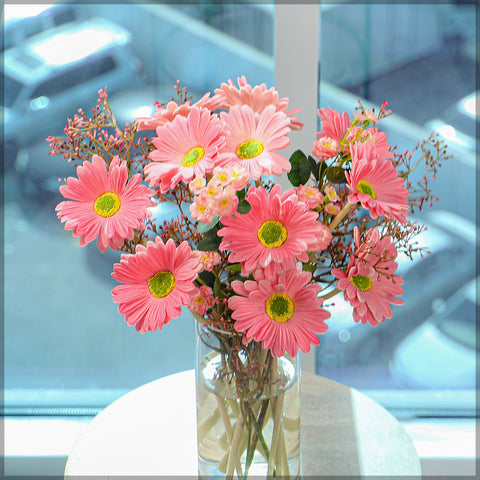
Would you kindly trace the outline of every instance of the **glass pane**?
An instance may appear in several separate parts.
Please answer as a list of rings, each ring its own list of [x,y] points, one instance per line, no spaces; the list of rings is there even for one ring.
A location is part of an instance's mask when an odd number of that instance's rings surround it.
[[[55,11],[56,24],[25,41],[31,30],[43,28],[42,18],[53,18],[50,11],[15,10],[15,20],[7,24],[8,39],[4,65],[6,82],[5,137],[5,288],[5,372],[6,402],[8,407],[51,406],[102,406],[125,391],[162,376],[193,367],[193,322],[187,313],[159,331],[142,335],[126,324],[113,303],[111,289],[116,283],[111,276],[112,266],[119,258],[119,253],[109,251],[103,256],[94,243],[82,248],[55,216],[55,205],[62,200],[57,179],[74,175],[74,168],[59,156],[48,155],[47,135],[60,135],[67,120],[81,108],[88,112],[95,106],[99,89],[108,87],[109,100],[119,125],[154,112],[153,102],[167,102],[176,95],[173,87],[179,78],[195,99],[229,79],[245,74],[250,82],[273,84],[273,6],[204,5],[200,2],[186,6],[137,4],[108,5],[71,4],[68,9]],[[163,205],[158,214],[166,218],[178,212]],[[6,13],[14,6],[5,5]]]
[[[424,258],[399,259],[399,271],[404,277],[404,305],[393,307],[393,317],[377,327],[357,324],[351,319],[352,306],[337,296],[329,329],[317,350],[317,372],[361,389],[427,391],[434,389],[474,391],[475,385],[475,297],[470,294],[475,273],[476,234],[475,215],[475,182],[476,174],[474,125],[478,120],[474,79],[475,5],[461,2],[442,2],[442,4],[420,5],[334,4],[321,6],[320,52],[320,107],[330,106],[342,112],[347,110],[352,120],[358,97],[367,108],[375,107],[377,111],[386,99],[394,114],[378,124],[387,135],[390,145],[398,145],[398,152],[411,151],[419,140],[426,139],[433,130],[447,143],[452,158],[441,167],[437,179],[431,185],[434,193],[440,200],[431,209],[427,205],[411,219],[427,224],[428,230],[418,238],[432,253]],[[422,180],[423,166],[413,180]],[[406,406],[412,406],[414,396],[406,399]],[[429,398],[433,409],[435,405],[433,393]]]

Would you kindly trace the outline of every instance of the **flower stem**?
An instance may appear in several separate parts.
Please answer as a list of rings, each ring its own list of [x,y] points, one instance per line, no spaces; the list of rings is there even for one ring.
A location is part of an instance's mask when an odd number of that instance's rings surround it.
[[[273,416],[274,426],[272,440],[268,465],[268,471],[267,475],[271,476],[278,467],[277,462],[277,451],[282,429],[282,417],[283,405],[284,397],[285,393],[282,394],[275,398],[271,400],[274,412]]]
[[[353,206],[355,205],[353,203],[347,202],[339,213],[334,217],[332,221],[329,225],[328,227],[330,232],[332,232],[345,217]]]
[[[225,433],[226,431],[229,447],[232,443],[233,432],[226,407],[223,399],[216,395],[216,399],[219,407],[220,412],[225,428]],[[240,479],[243,475],[240,460],[239,462],[239,458],[236,464],[237,475]]]
[[[243,415],[239,415],[236,423],[231,444],[230,445],[230,449],[228,461],[227,472],[227,477],[232,477],[235,466],[237,464],[239,457],[239,452],[240,440],[242,435],[242,431],[244,426],[244,422]]]

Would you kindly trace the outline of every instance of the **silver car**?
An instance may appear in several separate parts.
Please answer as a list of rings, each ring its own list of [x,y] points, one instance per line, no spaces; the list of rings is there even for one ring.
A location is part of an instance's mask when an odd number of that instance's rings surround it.
[[[20,147],[50,135],[61,135],[66,120],[79,108],[90,109],[95,105],[97,90],[108,86],[108,91],[112,92],[140,86],[144,80],[143,65],[130,48],[131,34],[121,27],[109,21],[97,17],[84,22],[66,24],[34,37],[20,47],[9,49],[4,52],[4,85],[5,91],[2,115],[6,164],[7,169],[11,167]]]

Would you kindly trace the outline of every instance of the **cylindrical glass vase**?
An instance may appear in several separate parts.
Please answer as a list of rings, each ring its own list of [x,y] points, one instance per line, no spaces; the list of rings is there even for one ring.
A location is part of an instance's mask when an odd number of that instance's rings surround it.
[[[242,343],[242,335],[232,332],[226,332],[199,325],[197,342],[196,387],[199,477],[227,476],[231,478],[270,477],[296,478],[300,476],[300,358],[286,355],[276,359],[258,343],[252,341],[246,345]]]

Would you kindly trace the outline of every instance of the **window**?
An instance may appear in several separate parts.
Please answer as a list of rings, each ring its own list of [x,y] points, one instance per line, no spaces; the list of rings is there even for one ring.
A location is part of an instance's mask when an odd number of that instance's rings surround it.
[[[462,108],[475,91],[475,58],[471,55],[475,37],[475,4],[464,3],[382,5],[378,4],[352,4],[343,2],[320,7],[320,107],[327,106],[352,113],[357,97],[368,107],[375,106],[377,110],[385,99],[394,114],[379,124],[393,144],[398,144],[400,152],[411,150],[434,129],[447,144],[453,157],[443,165],[433,186],[433,193],[441,199],[431,210],[427,207],[413,217],[429,229],[420,241],[428,245],[432,253],[423,259],[417,255],[413,261],[400,261],[399,271],[404,277],[405,305],[394,308],[394,316],[375,328],[344,319],[351,311],[336,296],[330,328],[317,351],[317,372],[366,391],[372,391],[385,406],[393,408],[395,392],[411,392],[401,407],[402,411],[419,409],[419,398],[430,406],[427,415],[449,415],[437,402],[439,392],[452,398],[451,411],[455,415],[471,414],[474,406],[476,347],[470,340],[475,338],[474,303],[466,301],[453,308],[452,303],[475,278],[476,245],[475,204],[475,178],[477,174],[473,150],[444,135],[445,126],[469,136],[474,145],[475,112]],[[455,392],[470,392],[469,402],[455,401]],[[421,178],[422,170],[414,180]]]
[[[81,248],[55,217],[54,207],[60,200],[56,178],[71,175],[68,162],[48,155],[46,142],[29,139],[29,132],[48,126],[45,136],[61,132],[50,116],[36,117],[30,112],[14,112],[20,120],[13,129],[5,128],[6,141],[13,146],[14,158],[5,160],[6,187],[4,217],[5,405],[6,415],[92,415],[125,392],[159,377],[192,368],[194,327],[187,314],[173,321],[160,332],[141,335],[125,324],[111,300],[112,264],[120,258],[117,253],[100,254],[94,244]],[[337,299],[329,332],[321,338],[321,346],[314,351],[316,372],[366,391],[402,418],[410,415],[468,417],[474,416],[475,377],[472,381],[472,298],[456,303],[461,291],[475,276],[475,166],[474,152],[452,142],[453,159],[441,170],[436,189],[441,200],[435,210],[420,216],[431,228],[424,242],[435,247],[431,256],[403,266],[406,305],[395,310],[394,318],[375,328],[354,324],[347,304]],[[338,2],[320,5],[319,80],[304,112],[319,92],[319,107],[330,105],[339,110],[353,110],[357,97],[374,106],[387,99],[395,115],[385,121],[385,130],[392,143],[410,149],[430,132],[432,119],[456,128],[456,120],[444,113],[475,89],[474,79],[475,5],[453,2],[427,5],[385,5]],[[281,96],[297,97],[304,87],[306,73],[292,72],[294,89],[283,89],[275,79],[275,6],[268,4],[207,4],[195,1],[188,5],[122,4],[77,5],[77,14],[87,21],[102,16],[131,32],[133,40],[123,51],[143,62],[148,84],[139,87],[121,77],[106,81],[112,105],[120,114],[151,106],[156,101],[167,102],[175,93],[172,87],[178,77],[196,98],[230,78],[245,74],[251,84],[277,85]],[[424,355],[425,337],[433,333],[451,340],[442,346],[464,362],[464,383],[427,385],[426,379],[442,377],[437,370],[419,374],[411,365],[439,366]],[[54,94],[78,82],[115,71],[114,58],[92,60],[92,70],[71,72],[40,87],[31,97]],[[57,119],[65,123],[81,105],[95,106],[96,92],[77,91]],[[6,106],[12,106],[21,86],[6,78]],[[463,114],[461,131],[471,138],[472,122]],[[298,26],[292,13],[292,31],[282,30],[288,40]],[[24,128],[29,115],[36,128]],[[313,140],[308,136],[303,145],[306,150]],[[321,127],[312,125],[311,134]],[[291,141],[296,144],[302,131]]]
[[[5,129],[9,140],[19,142],[16,157],[6,165],[8,190],[5,205],[5,352],[5,404],[9,414],[61,412],[63,407],[69,407],[79,414],[92,414],[128,390],[157,378],[193,367],[194,327],[188,315],[173,321],[160,332],[142,335],[127,325],[111,300],[111,290],[115,283],[111,276],[112,266],[119,258],[118,252],[102,255],[93,243],[82,249],[55,217],[55,205],[62,199],[58,192],[58,178],[75,174],[67,161],[47,155],[48,145],[43,140],[33,141],[29,135],[47,126],[44,136],[61,133],[66,121],[81,107],[95,106],[97,89],[70,88],[75,84],[102,76],[101,84],[108,86],[109,98],[119,121],[130,121],[134,111],[140,107],[152,109],[155,100],[165,102],[176,95],[173,87],[178,77],[198,99],[205,91],[211,91],[229,78],[235,79],[245,72],[250,82],[273,84],[272,39],[258,38],[259,45],[242,40],[251,35],[241,31],[244,25],[241,7],[228,7],[228,22],[216,21],[215,26],[205,22],[200,14],[204,7],[200,2],[186,10],[170,5],[129,4],[113,8],[109,5],[76,5],[83,22],[91,22],[94,17],[103,17],[131,32],[132,41],[119,47],[123,59],[140,59],[146,68],[147,84],[133,84],[130,77],[135,73],[136,62],[119,62],[111,55],[90,55],[73,69],[68,69],[38,86],[31,96],[51,96],[69,89],[69,104],[53,102],[46,108],[32,112],[12,111],[18,118],[16,130]],[[273,35],[273,7],[251,5],[247,13],[263,31]],[[7,98],[12,98],[15,90],[7,85]],[[24,128],[28,119],[36,128]],[[170,210],[159,213],[168,216]]]

